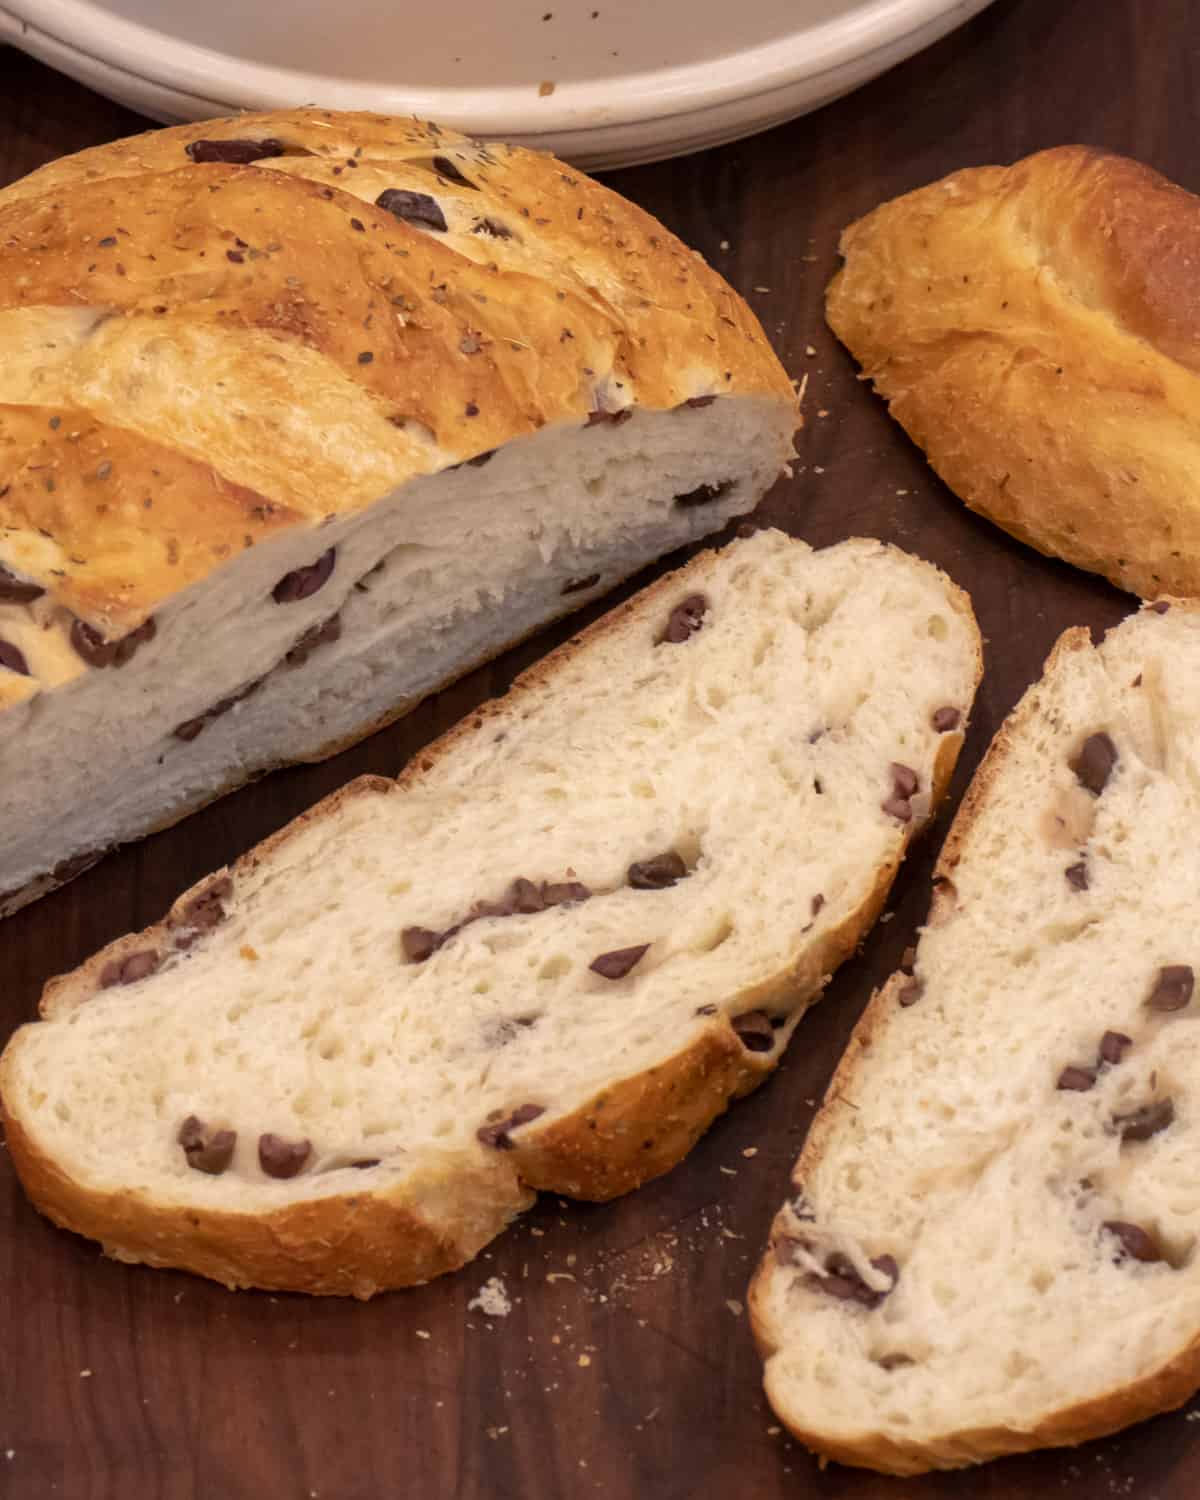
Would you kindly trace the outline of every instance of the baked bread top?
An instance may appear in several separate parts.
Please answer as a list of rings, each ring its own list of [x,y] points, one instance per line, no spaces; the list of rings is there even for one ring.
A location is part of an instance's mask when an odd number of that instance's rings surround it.
[[[154,609],[202,580],[231,556],[288,528],[318,528],[324,518],[363,509],[413,477],[476,458],[548,424],[618,420],[627,406],[666,408],[732,393],[795,406],[794,393],[752,313],[721,279],[646,213],[547,155],[477,142],[430,124],[373,115],[304,110],[253,114],[148,133],[54,162],[0,192],[0,660],[0,709],[95,669],[121,664],[153,630]]]
[[[845,230],[840,244],[845,263],[828,287],[827,319],[939,475],[966,503],[1026,543],[1105,577],[1144,598],[1200,595],[1200,508],[1195,499],[1200,460],[1200,199],[1138,162],[1086,147],[1068,146],[1040,152],[1012,165],[966,169],[882,205]]]

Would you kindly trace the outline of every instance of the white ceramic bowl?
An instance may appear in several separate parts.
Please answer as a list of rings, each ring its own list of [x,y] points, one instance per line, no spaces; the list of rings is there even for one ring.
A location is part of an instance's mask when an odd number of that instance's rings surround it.
[[[288,0],[256,5],[226,0],[0,0],[0,36],[100,92],[162,122],[307,103],[417,115],[481,135],[542,147],[591,169],[659,159],[734,139],[812,110],[855,88],[983,10],[990,0],[633,0],[456,0],[456,5],[401,5],[392,0]]]

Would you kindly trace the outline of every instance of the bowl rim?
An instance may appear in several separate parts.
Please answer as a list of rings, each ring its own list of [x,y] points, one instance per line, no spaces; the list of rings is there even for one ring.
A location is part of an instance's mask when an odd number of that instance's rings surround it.
[[[296,69],[245,60],[114,15],[94,0],[4,0],[3,8],[17,25],[35,28],[60,45],[190,95],[209,98],[232,91],[251,109],[299,107],[303,100],[341,109],[360,109],[446,120],[475,118],[496,134],[542,135],[635,124],[722,105],[822,77],[877,52],[902,46],[906,38],[960,11],[964,22],[985,7],[989,0],[864,0],[845,14],[721,58],[594,80],[562,81],[550,95],[540,96],[535,83],[489,87],[420,87],[378,80],[332,78]]]

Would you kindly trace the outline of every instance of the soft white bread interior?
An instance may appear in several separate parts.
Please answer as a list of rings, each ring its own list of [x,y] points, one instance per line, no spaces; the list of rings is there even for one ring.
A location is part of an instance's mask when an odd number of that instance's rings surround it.
[[[941,854],[931,915],[912,959],[869,1004],[811,1129],[750,1299],[771,1403],[792,1432],[822,1455],[903,1475],[1093,1437],[1183,1402],[1200,1383],[1200,1201],[1195,1166],[1200,1137],[1200,1008],[1193,996],[1200,875],[1200,611],[1166,602],[1142,610],[1093,647],[1085,630],[1070,630],[998,736],[977,775]]]
[[[415,121],[297,109],[153,132],[57,162],[0,192],[0,825],[0,916],[74,874],[114,844],[145,834],[274,765],[331,754],[540,625],[601,594],[648,562],[752,509],[786,464],[797,419],[796,395],[749,309],[703,261],[634,205],[545,155],[479,142]]]
[[[179,902],[163,924],[119,942],[47,989],[42,1020],[17,1032],[0,1065],[10,1155],[35,1205],[125,1259],[189,1268],[228,1283],[360,1295],[430,1277],[468,1259],[541,1189],[605,1199],[673,1166],[732,1097],[754,1086],[776,1062],[802,1013],[876,916],[910,837],[929,817],[957,757],[979,673],[979,638],[967,598],[934,568],[878,542],[854,540],[823,551],[766,531],[699,557],[569,643],[415,762],[398,781],[357,781]]]

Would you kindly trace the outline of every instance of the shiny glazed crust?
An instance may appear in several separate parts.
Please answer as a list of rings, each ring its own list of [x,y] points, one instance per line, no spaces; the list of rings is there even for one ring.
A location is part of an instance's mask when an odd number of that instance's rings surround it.
[[[1200,511],[1195,477],[1200,470],[1200,291],[1193,268],[1200,239],[1200,199],[1134,161],[1076,145],[1045,151],[1012,165],[965,170],[883,205],[843,232],[844,264],[827,289],[827,320],[941,478],[972,508],[1044,553],[1098,573],[1141,597],[1200,595]]]

